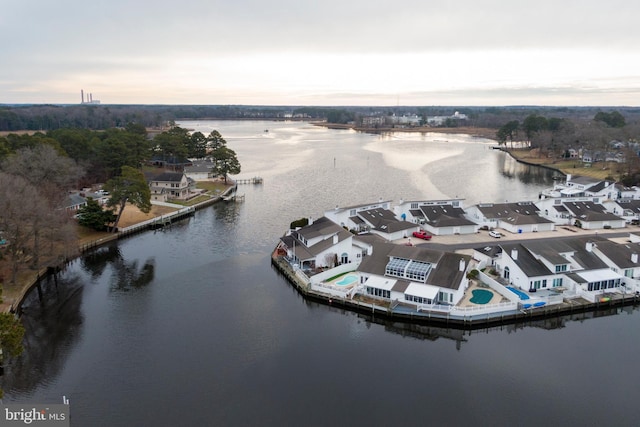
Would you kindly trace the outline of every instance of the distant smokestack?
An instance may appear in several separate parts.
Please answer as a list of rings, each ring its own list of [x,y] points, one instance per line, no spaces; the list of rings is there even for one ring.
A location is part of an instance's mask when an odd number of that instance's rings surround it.
[[[82,89],[81,90],[81,103],[84,104],[84,93]]]
[[[92,93],[89,93],[89,102],[93,102],[92,95]]]

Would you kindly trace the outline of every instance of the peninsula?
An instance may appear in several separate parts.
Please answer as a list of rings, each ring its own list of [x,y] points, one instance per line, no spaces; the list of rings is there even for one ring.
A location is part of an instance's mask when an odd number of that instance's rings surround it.
[[[640,204],[640,189],[623,189],[615,183],[568,175],[565,180],[542,194],[538,202],[486,203],[465,207],[462,199],[398,201],[382,200],[372,203],[336,208],[325,212],[321,218],[299,221],[282,236],[272,255],[272,262],[305,297],[354,310],[406,321],[438,323],[463,327],[482,327],[494,323],[504,323],[640,302],[640,231],[637,227]]]

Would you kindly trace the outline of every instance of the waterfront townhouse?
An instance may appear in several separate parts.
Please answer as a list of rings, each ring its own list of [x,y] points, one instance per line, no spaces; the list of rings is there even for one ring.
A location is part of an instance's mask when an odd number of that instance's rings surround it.
[[[424,229],[431,234],[436,235],[471,234],[478,231],[479,226],[465,217],[465,212],[462,207],[463,199],[450,199],[448,200],[416,201],[402,201],[394,207],[394,212],[398,218],[420,225]]]
[[[291,231],[281,238],[278,249],[284,252],[291,263],[298,265],[301,269],[311,271],[324,268],[332,268],[340,264],[350,263],[355,259],[359,259],[359,256],[354,256],[353,235],[327,218],[322,217],[301,228]]]
[[[607,201],[603,204],[606,210],[624,219],[627,224],[637,224],[640,220],[640,199],[618,199]]]
[[[500,228],[513,233],[548,231],[554,230],[555,226],[554,222],[539,215],[539,209],[533,202],[528,201],[513,203],[483,203],[472,206],[466,210],[467,217],[479,225],[490,228]]]
[[[579,296],[591,302],[595,302],[604,292],[618,292],[625,283],[625,277],[612,269],[594,251],[594,240],[596,245],[605,239],[591,237],[560,240],[555,239],[551,240],[530,241],[523,243],[501,244],[502,251],[496,261],[496,267],[500,275],[505,282],[526,292],[551,291],[562,292],[569,296]]]
[[[625,219],[607,211],[603,204],[591,202],[565,202],[563,205],[574,220],[573,224],[584,229],[593,230],[608,228],[624,228],[626,223]]]
[[[365,258],[358,268],[363,293],[371,297],[394,302],[396,304],[404,304],[419,309],[423,306],[434,305],[455,305],[461,300],[468,285],[467,275],[471,258],[467,255],[440,251],[422,247],[416,247],[375,242],[372,255]]]
[[[403,220],[399,220],[391,210],[389,201],[379,201],[378,203],[340,208],[325,212],[325,216],[337,224],[350,230],[356,233],[368,232],[376,234],[389,241],[403,238],[411,236],[412,232],[419,230],[419,226]]]
[[[625,277],[624,285],[630,290],[635,290],[640,283],[640,263],[639,261],[640,247],[639,243],[618,243],[608,240],[598,240],[593,242],[592,247],[592,251],[610,268],[615,272]]]
[[[614,181],[608,180],[600,180],[589,177],[577,176],[567,174],[564,182],[557,182],[552,189],[543,191],[540,198],[557,198],[580,197],[586,197],[603,199],[613,199],[618,197],[618,190]]]
[[[385,209],[390,209],[391,201],[378,200],[380,201],[368,204],[355,205],[346,207],[340,207],[336,206],[335,209],[324,212],[324,216],[328,218],[339,225],[355,232],[364,232],[368,231],[368,226],[357,214],[360,212],[378,208]]]

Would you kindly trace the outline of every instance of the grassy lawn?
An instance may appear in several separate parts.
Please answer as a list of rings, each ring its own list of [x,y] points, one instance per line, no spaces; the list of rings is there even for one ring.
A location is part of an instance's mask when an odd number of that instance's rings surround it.
[[[590,177],[596,179],[603,180],[608,177],[619,178],[620,173],[618,169],[623,166],[614,162],[599,162],[593,165],[585,166],[580,160],[576,159],[564,160],[566,159],[553,159],[545,157],[539,157],[534,150],[509,150],[513,157],[526,162],[534,164],[547,166],[559,170],[565,174],[569,174]]]

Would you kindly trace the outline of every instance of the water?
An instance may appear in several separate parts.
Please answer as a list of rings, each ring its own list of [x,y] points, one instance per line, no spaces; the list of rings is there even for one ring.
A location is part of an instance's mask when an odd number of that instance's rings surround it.
[[[70,397],[72,426],[375,425],[637,425],[634,414],[640,394],[633,374],[640,345],[637,339],[638,315],[632,308],[488,330],[464,331],[384,321],[303,300],[270,265],[269,254],[292,219],[319,215],[337,205],[364,203],[380,198],[398,200],[464,197],[466,206],[481,201],[534,199],[541,189],[551,185],[550,172],[521,167],[480,140],[460,136],[405,134],[379,136],[323,129],[299,122],[181,122],[182,126],[207,132],[217,128],[237,153],[243,168],[240,177],[263,176],[263,186],[239,186],[246,199],[244,203],[215,205],[164,231],[148,232],[101,249],[94,255],[74,262],[58,282],[45,284],[46,302],[42,307],[33,294],[25,306],[26,353],[8,368],[2,380],[6,402],[60,402],[63,395]]]

